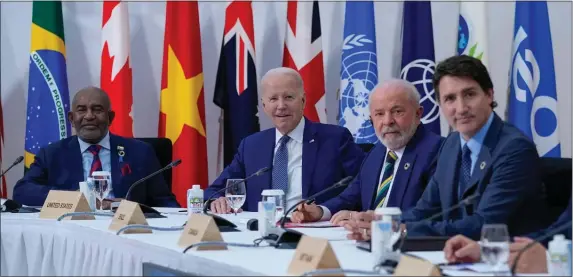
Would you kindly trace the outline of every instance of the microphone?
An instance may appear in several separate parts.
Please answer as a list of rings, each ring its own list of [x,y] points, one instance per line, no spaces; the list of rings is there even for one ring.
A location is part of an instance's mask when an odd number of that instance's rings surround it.
[[[274,244],[275,248],[295,249],[297,245],[303,234],[297,231],[290,229],[284,227],[286,221],[287,215],[299,205],[304,202],[308,204],[314,202],[318,196],[320,196],[335,189],[347,186],[354,177],[352,176],[347,176],[333,185],[319,192],[312,195],[307,199],[303,199],[292,206],[284,213],[281,219],[280,228],[277,234],[270,235],[275,242],[271,244]]]
[[[125,200],[130,200],[131,192],[133,189],[142,183],[155,176],[169,169],[178,166],[181,162],[181,158],[170,163],[164,167],[140,179],[132,184],[128,190],[125,196]],[[139,203],[138,203],[144,214],[153,214],[153,215],[149,217],[163,217],[158,211],[146,205]]]
[[[6,170],[2,171],[1,175],[0,173],[0,178],[4,176],[7,172],[15,166],[20,163],[24,160],[24,158],[23,156],[19,156]]]
[[[571,227],[572,223],[571,220],[555,229],[552,230],[544,235],[537,238],[533,241],[528,244],[518,252],[518,253],[511,268],[511,276],[515,276],[515,271],[517,267],[518,262],[524,252],[535,245],[535,244],[545,240],[557,234],[561,233],[566,230],[566,229]]]
[[[226,186],[218,190],[213,193],[204,204],[203,213],[209,215],[213,217],[216,224],[222,232],[224,228],[228,228],[233,229],[237,227],[235,224],[224,218],[215,214],[208,214],[207,211],[213,198],[223,191],[226,190]],[[269,171],[272,167],[265,167],[260,169],[254,173],[241,180],[238,184],[245,183],[250,179],[254,177],[259,176]]]
[[[454,205],[447,209],[439,212],[423,220],[425,220],[430,221],[439,217],[443,216],[443,215],[452,211],[468,205],[472,204],[473,200],[481,195],[479,192],[477,192],[461,200],[458,204]]]

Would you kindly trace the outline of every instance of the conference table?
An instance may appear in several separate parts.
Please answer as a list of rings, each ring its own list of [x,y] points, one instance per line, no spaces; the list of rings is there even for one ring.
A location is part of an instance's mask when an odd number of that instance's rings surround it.
[[[200,251],[192,249],[183,254],[184,248],[177,245],[182,231],[155,231],[145,234],[118,234],[108,229],[112,218],[98,215],[95,220],[70,220],[40,219],[37,214],[0,213],[1,228],[0,267],[2,276],[24,276],[28,275],[75,276],[85,275],[112,276],[142,276],[142,264],[147,262],[196,275],[238,276],[242,275],[257,276],[281,276],[288,275],[288,267],[295,253],[295,249],[276,249],[263,243],[258,247],[241,247],[229,246],[227,250],[206,250]],[[309,236],[328,239],[342,268],[346,270],[372,271],[373,259],[371,253],[358,249],[355,241],[346,239],[346,231],[340,227],[329,228],[299,228],[295,229]],[[224,242],[251,243],[260,236],[259,231],[250,231],[246,229],[246,222],[252,218],[256,218],[256,213],[245,213],[221,215],[237,225],[241,232],[222,232]],[[187,220],[187,213],[178,208],[158,208],[167,218],[147,218],[149,226],[168,227],[182,226]],[[409,252],[409,254],[423,258],[435,264],[445,263],[442,251],[429,251],[427,252]],[[493,276],[493,274],[482,273],[460,270],[443,270],[444,274],[456,276]]]

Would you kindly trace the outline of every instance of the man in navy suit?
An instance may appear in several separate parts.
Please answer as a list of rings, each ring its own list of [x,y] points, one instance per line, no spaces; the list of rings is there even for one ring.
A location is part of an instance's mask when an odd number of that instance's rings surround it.
[[[293,222],[328,220],[335,224],[340,224],[352,217],[352,211],[360,211],[373,210],[380,207],[399,207],[402,211],[413,207],[420,198],[428,182],[435,170],[437,153],[442,141],[442,137],[425,129],[420,123],[424,108],[419,104],[420,96],[415,86],[401,79],[394,79],[378,86],[370,93],[369,108],[375,132],[381,143],[377,144],[368,154],[361,167],[359,174],[342,194],[326,202],[322,205],[301,205],[291,218]]]
[[[433,83],[442,112],[452,127],[456,130],[447,137],[439,152],[436,170],[421,198],[413,209],[402,213],[403,227],[408,236],[450,236],[461,234],[473,239],[480,239],[483,224],[506,223],[511,236],[523,235],[547,226],[543,216],[546,210],[542,189],[540,160],[534,143],[519,130],[513,126],[502,121],[494,112],[493,85],[486,68],[479,59],[463,55],[450,57],[439,64],[436,68]],[[475,193],[479,194],[472,203],[451,211],[447,210]],[[357,239],[368,237],[368,233],[352,228],[350,237]],[[426,219],[439,213],[444,213],[439,219],[430,221]],[[529,218],[535,220],[523,220]]]
[[[110,134],[109,127],[115,115],[108,96],[103,90],[95,87],[88,87],[77,92],[72,103],[72,110],[68,114],[68,118],[76,131],[77,136],[69,137],[44,147],[39,151],[26,174],[14,187],[14,200],[22,204],[33,206],[42,206],[50,190],[79,190],[79,182],[84,181],[90,176],[93,171],[109,171],[112,176],[110,193],[103,207],[109,207],[111,201],[119,201],[125,196],[132,183],[158,170],[160,166],[153,149],[147,143]],[[150,206],[163,207],[180,207],[160,174],[156,175],[133,189],[129,200]]]
[[[343,127],[312,122],[303,116],[305,97],[303,81],[297,71],[289,68],[275,68],[266,73],[262,80],[262,100],[264,111],[271,119],[275,127],[251,135],[243,139],[232,162],[224,170],[221,174],[205,191],[205,198],[213,197],[218,199],[206,204],[216,213],[230,213],[231,209],[223,193],[215,193],[226,186],[226,179],[244,178],[266,167],[273,168],[269,172],[246,181],[246,200],[242,209],[248,211],[257,211],[262,191],[266,189],[279,189],[285,192],[287,208],[300,200],[329,187],[343,178],[356,175],[365,153],[356,145],[350,132]],[[318,198],[316,203],[321,203],[342,192],[338,190]]]

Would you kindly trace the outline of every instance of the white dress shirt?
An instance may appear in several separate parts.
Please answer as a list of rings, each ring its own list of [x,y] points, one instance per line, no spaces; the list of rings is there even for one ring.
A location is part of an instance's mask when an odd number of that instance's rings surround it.
[[[286,145],[288,152],[288,161],[287,165],[288,179],[288,190],[285,195],[286,199],[286,207],[287,209],[302,199],[302,162],[303,142],[303,138],[305,123],[304,116],[297,126],[291,132],[287,134],[290,138]],[[283,135],[276,128],[276,136],[274,154],[278,150],[279,142]],[[274,165],[274,158],[273,160],[273,167]]]
[[[102,164],[102,170],[107,171],[111,173],[111,155],[110,144],[109,131],[104,138],[97,144],[102,147],[99,152],[98,156]],[[82,156],[83,174],[85,180],[86,180],[90,172],[93,159],[93,154],[87,150],[92,144],[88,143],[84,141],[78,136],[79,145]],[[114,198],[113,191],[113,180],[111,180],[110,188],[110,192],[107,198]]]
[[[403,155],[405,149],[405,145],[404,147],[394,151],[397,155],[397,159],[394,164],[393,174],[394,178],[392,180],[389,185],[388,191],[386,195],[386,198],[384,202],[382,207],[386,207],[393,187],[393,182],[395,178],[397,171],[400,166],[401,158]],[[331,212],[327,207],[320,205],[323,211],[323,215],[321,219],[322,220],[329,220],[332,216]],[[382,179],[384,173],[382,169],[379,174],[379,180],[375,187],[375,189],[374,193],[376,193],[379,185],[383,180]],[[387,148],[383,165],[385,164],[388,153],[390,150]],[[384,166],[382,166],[383,170]]]

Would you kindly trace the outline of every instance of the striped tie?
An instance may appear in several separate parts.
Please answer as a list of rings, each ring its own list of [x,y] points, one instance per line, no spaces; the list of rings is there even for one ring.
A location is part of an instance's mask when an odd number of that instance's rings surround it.
[[[392,150],[387,153],[385,164],[384,165],[382,181],[379,185],[377,191],[375,202],[375,208],[382,207],[384,203],[391,183],[393,179],[394,165],[397,159],[397,155]]]
[[[92,176],[92,173],[95,171],[102,171],[102,164],[100,159],[99,158],[99,151],[100,151],[102,147],[99,145],[91,145],[88,149],[89,152],[92,153],[93,157],[93,159],[90,171],[89,176]]]

